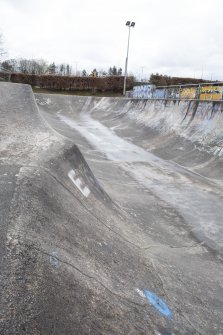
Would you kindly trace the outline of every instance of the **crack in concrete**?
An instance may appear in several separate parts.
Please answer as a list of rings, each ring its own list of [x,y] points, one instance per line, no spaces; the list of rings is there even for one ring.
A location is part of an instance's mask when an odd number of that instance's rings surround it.
[[[80,273],[84,276],[95,281],[100,285],[106,290],[110,292],[111,294],[116,296],[121,299],[125,300],[130,303],[136,305],[140,307],[147,307],[147,304],[141,304],[131,300],[126,297],[119,294],[115,292],[108,288],[108,287],[95,277],[86,273],[76,266],[67,261],[63,260],[57,256],[54,255],[53,257],[58,260],[58,261],[71,267]],[[41,253],[50,257],[53,255],[49,253],[38,248],[34,246],[33,247],[33,248]]]

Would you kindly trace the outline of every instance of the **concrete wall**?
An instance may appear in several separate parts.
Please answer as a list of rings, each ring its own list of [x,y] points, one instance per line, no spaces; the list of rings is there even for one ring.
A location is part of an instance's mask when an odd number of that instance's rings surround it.
[[[180,136],[184,137],[193,142],[199,143],[204,149],[211,153],[219,156],[223,156],[223,102],[200,101],[191,101],[187,100],[182,101],[157,99],[158,100],[134,99],[112,99],[104,98],[94,102],[94,108],[101,110],[102,113],[117,114],[122,115],[133,120],[136,124],[156,130],[163,135],[168,134],[175,133]]]
[[[111,98],[90,98],[87,104],[85,97],[71,96],[55,96],[49,97],[49,101],[42,95],[36,95],[39,105],[44,107],[47,111],[55,113],[61,110],[70,110],[70,106],[76,106],[72,110],[72,116],[82,113],[87,109],[90,112],[97,112],[101,115],[107,115],[109,119],[124,117],[134,121],[134,124],[156,130],[162,135],[175,133],[193,142],[199,143],[204,149],[219,156],[223,156],[223,102],[211,101],[181,100],[149,99],[133,99]]]
[[[129,94],[129,96],[134,98],[159,99],[192,99],[207,100],[211,100],[216,101],[223,100],[223,87],[220,85],[207,85],[188,86],[184,87],[180,86],[175,86],[157,87],[154,85],[150,85],[146,85],[136,86],[133,89],[132,94]]]
[[[137,98],[152,98],[154,94],[155,90],[155,85],[139,85],[141,86],[136,86],[133,88],[133,92],[132,97]]]

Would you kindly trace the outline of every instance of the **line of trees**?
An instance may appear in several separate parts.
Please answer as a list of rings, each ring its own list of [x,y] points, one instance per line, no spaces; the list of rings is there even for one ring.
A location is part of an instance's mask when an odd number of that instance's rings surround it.
[[[26,74],[30,74],[41,75],[45,74],[65,76],[69,76],[74,75],[72,69],[72,65],[63,63],[61,64],[57,64],[54,62],[50,64],[45,61],[46,60],[40,59],[29,59],[21,58],[19,59],[8,59],[1,62],[1,66],[8,71]],[[108,71],[102,70],[93,69],[92,71],[88,72],[84,69],[81,71],[76,71],[75,75],[80,76],[91,76],[95,77],[108,76],[122,76],[122,69],[115,66],[112,67],[109,67]],[[1,48],[0,51],[1,54]]]
[[[110,76],[122,76],[122,68],[118,68],[115,66],[111,67],[109,67],[108,71],[102,70],[97,71],[96,67],[95,69],[94,67],[93,71],[89,74],[93,76],[93,77]],[[85,76],[90,75],[88,74],[87,74],[86,70],[83,70],[82,72],[82,76]]]
[[[17,73],[11,73],[10,77],[10,81],[15,83],[19,83],[28,84],[35,87],[61,91],[63,90],[68,91],[91,91],[94,95],[97,91],[102,92],[111,92],[122,93],[124,80],[123,76],[108,76],[95,78],[92,76],[81,77],[77,76],[69,76],[43,75],[37,75]],[[133,77],[127,77],[127,89],[130,90],[133,88]],[[0,73],[0,77],[7,79],[7,73]]]
[[[34,75],[51,74],[69,76],[72,74],[72,67],[68,64],[60,64],[56,65],[55,63],[49,64],[44,60],[42,59],[29,59],[21,58],[19,59],[11,59],[5,60],[1,62],[1,66],[6,70],[8,71],[21,73],[26,74],[36,74]]]
[[[151,73],[149,83],[158,86],[180,85],[189,84],[196,84],[204,82],[212,82],[209,80],[199,79],[191,78],[173,77],[156,73],[157,74],[152,74]]]

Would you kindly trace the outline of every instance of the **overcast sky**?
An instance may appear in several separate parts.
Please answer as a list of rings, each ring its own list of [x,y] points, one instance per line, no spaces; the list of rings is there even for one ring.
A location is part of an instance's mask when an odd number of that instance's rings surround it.
[[[66,62],[73,66],[74,71],[85,69],[89,71],[94,68],[107,70],[109,66],[115,65],[124,69],[127,45],[128,29],[125,25],[127,20],[136,22],[136,27],[131,29],[128,71],[140,77],[147,77],[152,73],[161,73],[176,76],[201,77],[211,79],[223,80],[223,18],[223,0],[114,0],[110,1],[102,0],[0,0],[0,30],[4,38],[4,47],[8,53],[8,58],[22,57],[27,58],[42,58],[50,62],[54,61],[58,63]]]

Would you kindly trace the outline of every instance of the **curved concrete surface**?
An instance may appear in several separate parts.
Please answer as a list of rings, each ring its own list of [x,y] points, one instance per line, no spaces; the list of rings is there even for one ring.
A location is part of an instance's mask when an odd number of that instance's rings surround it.
[[[1,267],[0,334],[204,334],[223,334],[222,311],[223,296],[222,291],[223,268],[222,263],[222,205],[221,104],[214,107],[207,103],[201,107],[192,102],[154,102],[123,99],[92,98],[37,94],[35,100],[29,85],[0,83],[0,187],[1,228],[0,261]],[[211,115],[210,120],[199,120],[197,111],[204,110]]]

